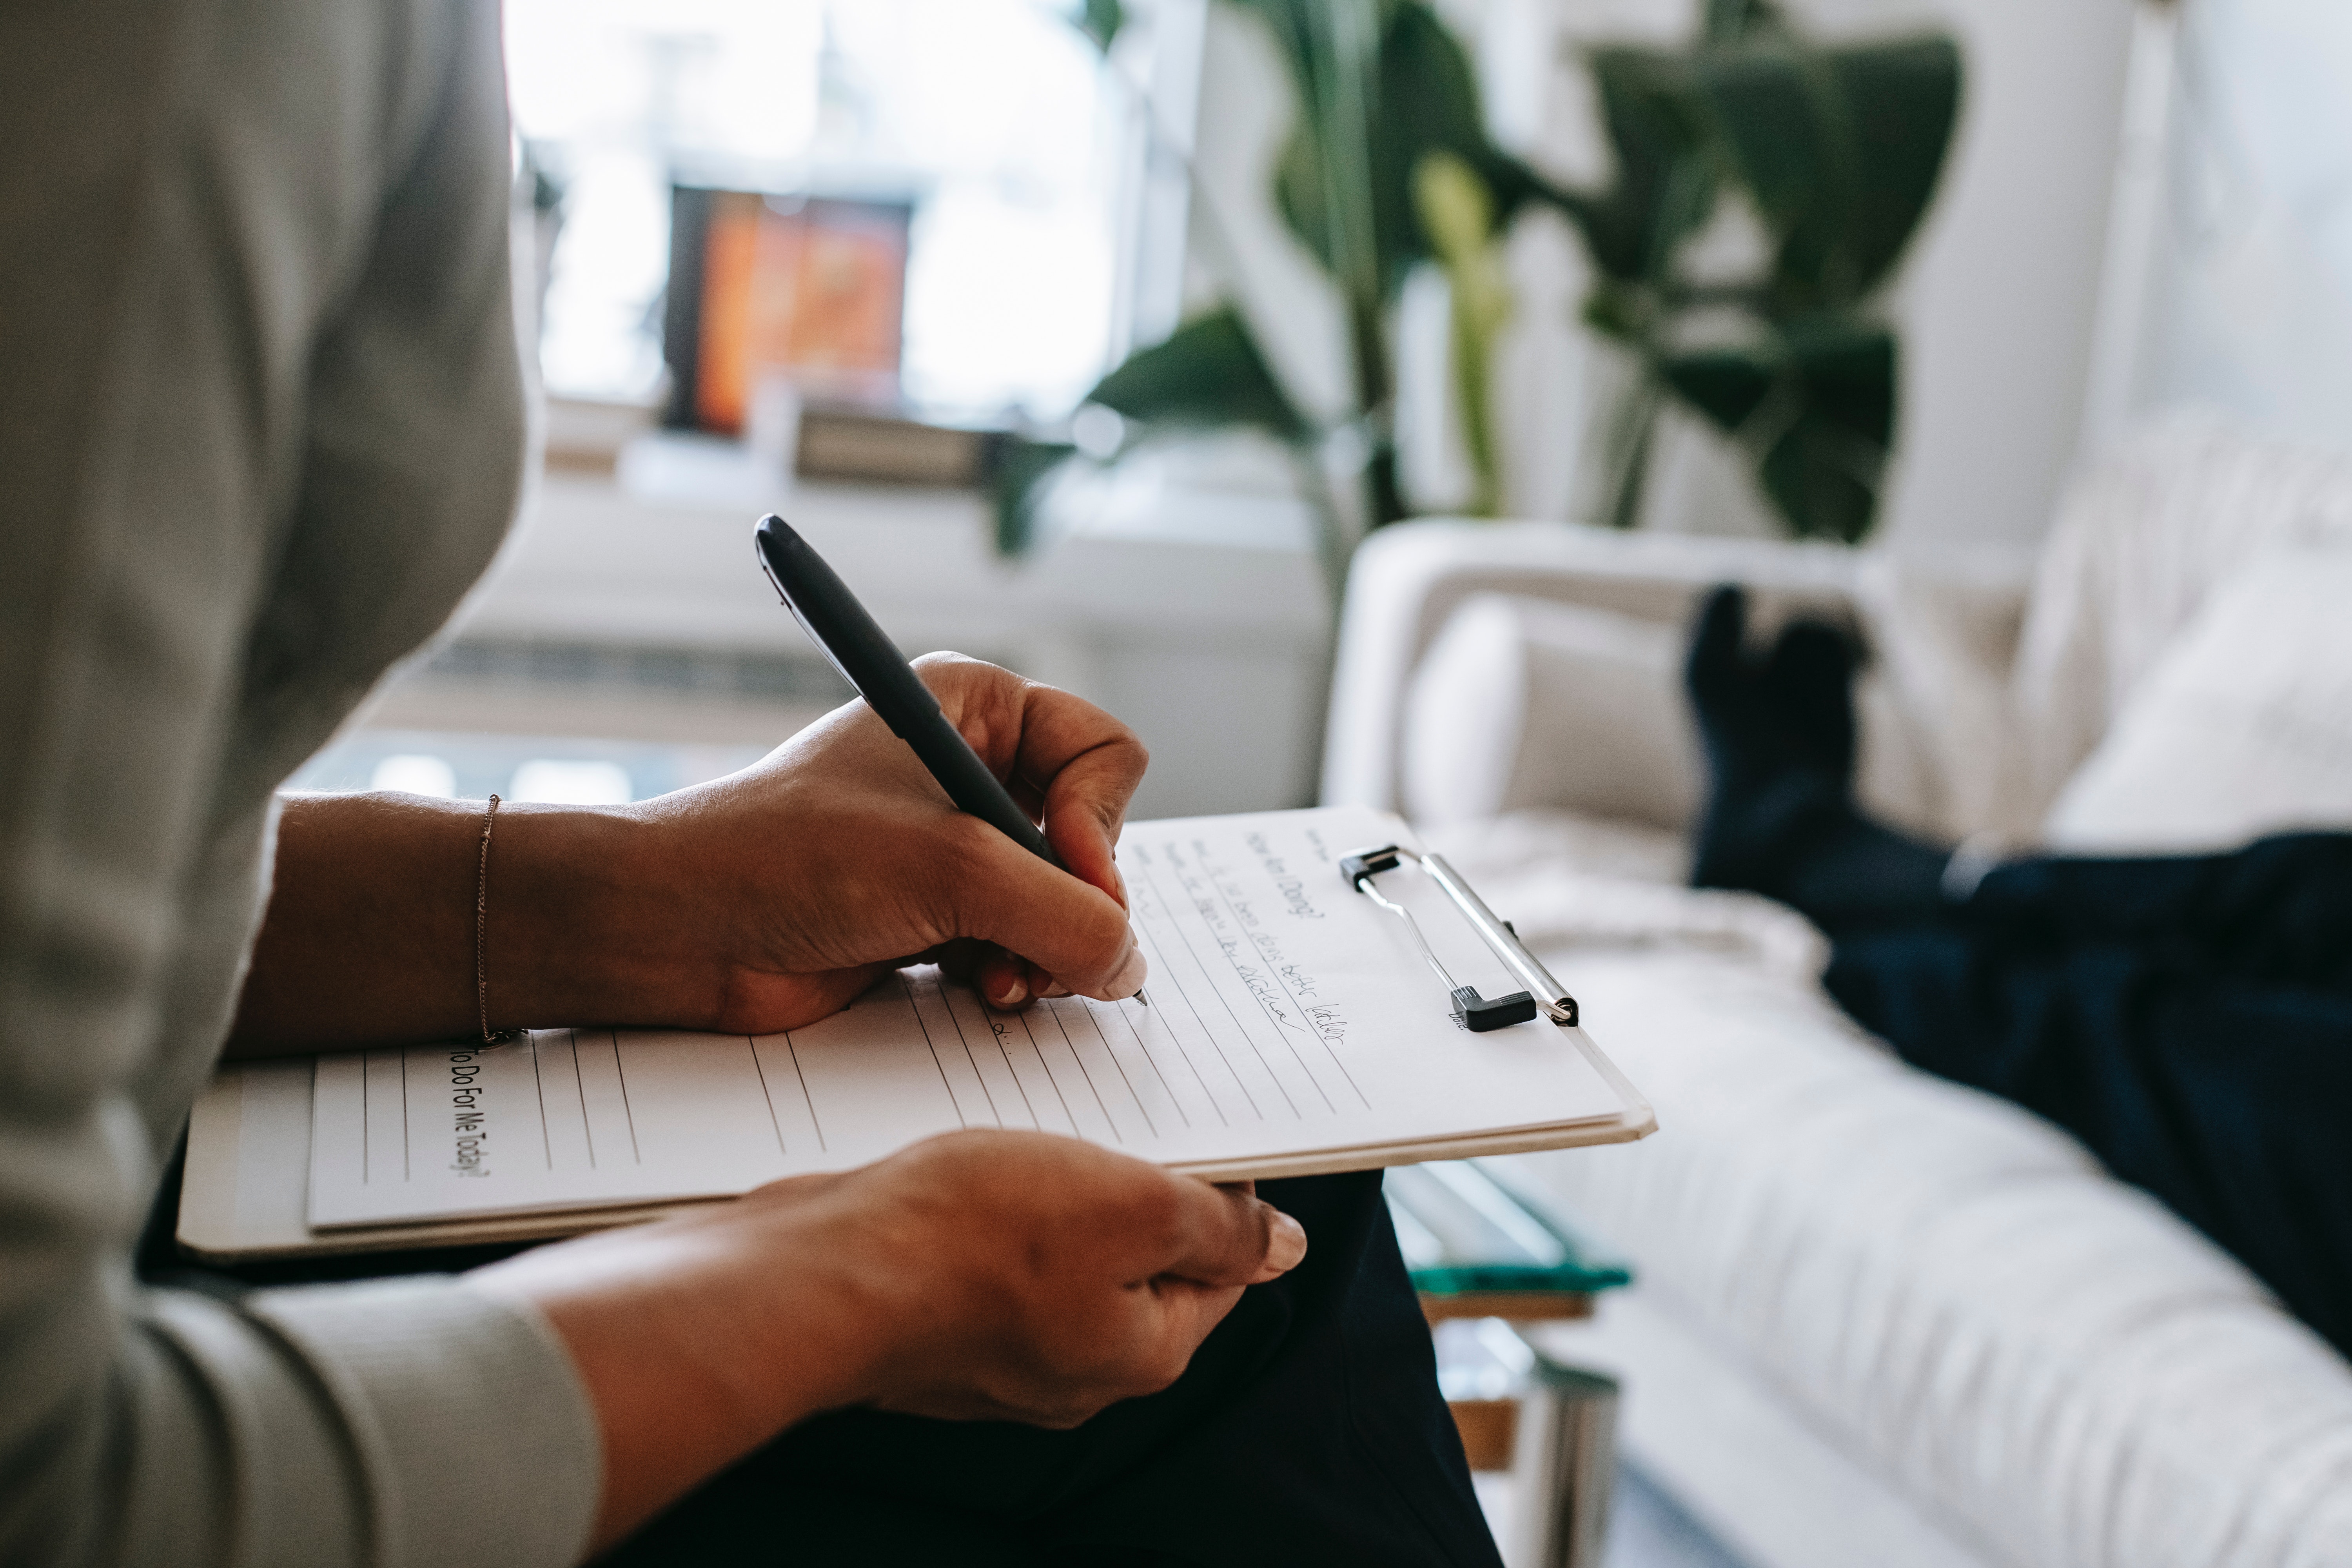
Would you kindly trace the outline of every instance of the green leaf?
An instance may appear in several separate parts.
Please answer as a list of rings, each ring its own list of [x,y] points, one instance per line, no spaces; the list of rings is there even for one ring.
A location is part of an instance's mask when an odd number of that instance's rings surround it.
[[[1644,48],[1610,47],[1594,50],[1589,57],[1617,171],[1612,187],[1569,212],[1581,228],[1595,264],[1606,277],[1623,282],[1663,282],[1678,245],[1705,223],[1715,203],[1717,176],[1705,121],[1692,89],[1686,61],[1675,55]]]
[[[1443,153],[1463,161],[1488,187],[1503,220],[1531,198],[1568,205],[1576,198],[1552,190],[1530,168],[1495,147],[1486,133],[1475,68],[1460,42],[1424,0],[1242,0],[1244,7],[1266,20],[1300,97],[1300,110],[1278,158],[1275,176],[1276,205],[1289,229],[1345,289],[1390,300],[1416,263],[1434,256],[1433,242],[1415,212],[1415,179],[1424,158]],[[1360,80],[1343,81],[1334,43],[1341,19],[1371,29],[1377,45]],[[1369,237],[1371,268],[1359,276],[1346,247]]]
[[[1596,50],[1590,59],[1618,171],[1615,185],[1597,195],[1554,195],[1582,232],[1598,274],[1584,304],[1584,320],[1641,357],[1650,372],[1626,394],[1611,427],[1643,432],[1660,388],[1730,435],[1753,456],[1760,486],[1794,534],[1857,541],[1871,529],[1897,415],[1895,339],[1858,310],[1892,273],[1925,215],[1948,152],[1960,91],[1961,57],[1948,37],[1911,37],[1826,49],[1810,43],[1769,0],[1706,0],[1699,38],[1684,52],[1623,48]],[[1723,182],[1744,187],[1773,243],[1765,276],[1699,284],[1677,274],[1680,247],[1710,218]],[[1620,521],[1637,510],[1645,448],[1628,438],[1612,489]],[[1743,321],[1749,336],[1729,345],[1666,349],[1730,320]]]
[[[1276,173],[1276,204],[1296,235],[1358,305],[1377,300],[1381,288],[1378,224],[1370,163],[1378,111],[1378,52],[1390,16],[1407,0],[1235,0],[1241,8],[1263,19],[1291,76],[1298,109]]]
[[[1864,539],[1874,524],[1883,453],[1858,446],[1850,434],[1814,413],[1802,414],[1766,451],[1759,466],[1759,478],[1765,491],[1798,537],[1826,538],[1851,544]]]
[[[1751,35],[1738,44],[1702,50],[1691,59],[1691,76],[1736,170],[1776,241],[1775,291],[1780,311],[1790,314],[1856,302],[1885,280],[1917,226],[1937,184],[1957,110],[1960,68],[1957,47],[1947,38],[1920,38],[1823,51],[1778,28]]]
[[[1963,65],[1957,46],[1948,37],[1932,37],[1832,52],[1829,62],[1848,103],[1847,122],[1857,142],[1858,194],[1846,244],[1858,293],[1869,293],[1890,273],[1922,219],[1938,184],[1958,112]]]
[[[1447,278],[1451,303],[1452,356],[1463,436],[1478,483],[1469,510],[1489,516],[1499,504],[1500,458],[1491,412],[1491,348],[1514,310],[1495,237],[1496,205],[1488,186],[1465,160],[1447,151],[1426,153],[1415,172],[1415,209]]]
[[[1643,349],[1653,307],[1649,294],[1635,284],[1622,282],[1605,276],[1597,279],[1580,310],[1582,321],[1596,331],[1633,349]]]
[[[1286,226],[1327,272],[1338,276],[1339,268],[1331,193],[1320,138],[1311,119],[1302,115],[1294,124],[1275,166],[1274,191],[1276,208]]]
[[[1509,163],[1487,139],[1474,68],[1465,48],[1430,7],[1416,2],[1399,5],[1381,41],[1371,153],[1375,222],[1384,294],[1394,295],[1415,263],[1437,254],[1418,211],[1416,183],[1425,160],[1436,154],[1451,155],[1484,182],[1493,167]]]
[[[1132,354],[1096,386],[1087,398],[1141,424],[1199,427],[1245,426],[1260,428],[1288,443],[1310,440],[1314,427],[1281,388],[1242,316],[1227,305],[1182,325],[1164,342]]]
[[[1438,151],[1425,154],[1415,170],[1414,208],[1437,258],[1452,269],[1486,258],[1495,233],[1495,202],[1489,189],[1469,163],[1449,152]]]
[[[1897,358],[1894,335],[1883,327],[1850,317],[1829,317],[1794,324],[1784,336],[1795,416],[1761,452],[1758,478],[1795,535],[1859,542],[1874,525],[1877,497],[1895,424]]]
[[[1779,353],[1742,348],[1724,348],[1663,356],[1656,365],[1661,377],[1675,395],[1727,434],[1737,435],[1765,403],[1781,376],[1784,364]]]
[[[1779,9],[1766,0],[1707,0],[1701,32],[1702,38],[1711,42],[1727,42],[1738,40],[1754,32],[1784,26]]]
[[[1895,425],[1896,355],[1894,335],[1884,327],[1852,316],[1837,315],[1799,321],[1755,344],[1717,347],[1659,357],[1654,368],[1674,395],[1755,453],[1760,485],[1794,535],[1858,542],[1874,523],[1877,492]]]
[[[1231,0],[1236,9],[1257,16],[1265,24],[1292,78],[1302,104],[1313,103],[1324,96],[1328,86],[1319,77],[1322,53],[1316,41],[1326,35],[1334,10],[1343,5],[1353,8],[1356,16],[1369,24],[1375,37],[1386,30],[1394,13],[1404,5],[1420,4],[1422,0]]]
[[[1784,332],[1789,363],[1801,382],[1807,406],[1828,424],[1876,448],[1882,456],[1892,440],[1895,421],[1897,349],[1893,332],[1885,327],[1851,317],[1838,315],[1792,323]]]
[[[1076,26],[1102,51],[1108,53],[1127,18],[1121,0],[1081,0]]]
[[[1051,479],[1077,449],[1071,444],[1037,442],[1009,433],[997,440],[991,454],[995,552],[1007,558],[1024,555],[1037,543],[1038,511]]]
[[[1836,235],[1851,205],[1849,141],[1838,132],[1839,106],[1831,100],[1833,88],[1814,59],[1785,37],[1773,37],[1754,45],[1702,51],[1690,61],[1690,79],[1728,153],[1731,167],[1752,199],[1787,268],[1792,247],[1807,259],[1801,264],[1809,282],[1821,269],[1820,239]]]

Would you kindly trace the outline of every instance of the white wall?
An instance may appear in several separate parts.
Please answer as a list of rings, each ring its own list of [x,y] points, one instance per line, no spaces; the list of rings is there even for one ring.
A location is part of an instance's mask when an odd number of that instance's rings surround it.
[[[2150,172],[2146,289],[2137,319],[2117,322],[2116,421],[2119,425],[2184,406],[2218,410],[2271,434],[2336,447],[2352,447],[2352,6],[2340,0],[2188,0],[2170,51],[2151,53],[2146,66],[2159,125]]]
[[[550,474],[492,570],[456,616],[456,636],[498,644],[569,643],[808,658],[807,640],[747,559],[748,520],[771,508],[782,510],[859,593],[883,628],[908,653],[955,648],[1071,690],[1117,713],[1138,730],[1154,758],[1130,813],[1138,819],[1305,805],[1313,794],[1330,612],[1301,520],[1279,503],[1225,498],[1205,517],[1138,474],[1134,496],[1088,507],[1075,531],[1021,563],[993,558],[985,499],[967,491],[786,482],[729,447],[660,434],[628,447],[617,477]],[[607,691],[596,709],[551,703],[543,691],[462,691],[427,679],[395,689],[387,724],[402,728],[732,743],[779,741],[814,716],[802,698],[703,703]]]
[[[1895,544],[1939,546],[1969,540],[2027,543],[2042,534],[2076,452],[2089,374],[2132,20],[2127,0],[1948,0],[1942,7],[1961,39],[1971,72],[1959,139],[1943,197],[1921,239],[1895,310],[1906,333],[1904,438],[1885,523]]]

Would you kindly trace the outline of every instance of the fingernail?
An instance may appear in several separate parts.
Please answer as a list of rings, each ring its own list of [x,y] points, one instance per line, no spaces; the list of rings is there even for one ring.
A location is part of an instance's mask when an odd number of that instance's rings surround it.
[[[1067,997],[1072,994],[1069,989],[1057,981],[1049,984],[1038,993],[1042,999],[1051,999]]]
[[[1027,999],[1028,992],[1025,984],[1018,976],[1007,980],[1001,991],[992,994],[991,1000],[999,1008],[1008,1008],[1017,1005]]]
[[[1267,1267],[1286,1271],[1294,1267],[1304,1258],[1307,1249],[1307,1239],[1304,1229],[1295,1218],[1279,1211],[1274,1211],[1270,1225],[1269,1243],[1265,1261]]]
[[[1106,987],[1111,996],[1122,999],[1132,996],[1142,988],[1149,975],[1148,965],[1139,947],[1130,935],[1123,961]]]

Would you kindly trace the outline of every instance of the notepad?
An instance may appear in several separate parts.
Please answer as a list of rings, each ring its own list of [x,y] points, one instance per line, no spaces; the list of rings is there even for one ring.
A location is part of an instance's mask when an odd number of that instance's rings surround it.
[[[723,1198],[784,1176],[856,1168],[931,1135],[969,1128],[1017,1128],[1074,1136],[1210,1179],[1279,1176],[1639,1137],[1655,1125],[1647,1106],[1583,1031],[1538,1020],[1478,1035],[1455,1026],[1444,989],[1398,923],[1352,890],[1337,864],[1348,850],[1410,838],[1397,818],[1359,808],[1326,809],[1131,824],[1118,847],[1136,932],[1150,967],[1150,1005],[1067,997],[1002,1013],[929,966],[898,971],[841,1013],[804,1028],[761,1036],[585,1027],[537,1030],[509,1044],[411,1046],[226,1068],[203,1100],[192,1128],[189,1184],[210,1189],[184,1203],[183,1240],[213,1256],[414,1243],[442,1226],[452,1236],[554,1234],[684,1203]],[[1493,994],[1516,985],[1439,889],[1412,872],[1384,877],[1381,890],[1414,910],[1438,957],[1457,978]],[[305,1127],[289,1075],[308,1068]]]

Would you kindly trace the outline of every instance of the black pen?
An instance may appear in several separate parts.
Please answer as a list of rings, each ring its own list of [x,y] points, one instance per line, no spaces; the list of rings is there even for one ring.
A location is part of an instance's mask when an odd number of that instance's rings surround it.
[[[770,513],[755,526],[756,550],[763,570],[790,612],[833,666],[900,740],[907,743],[960,810],[980,818],[1057,869],[1068,871],[1044,835],[942,712],[939,702],[854,594],[814,550],[782,518]],[[1140,989],[1135,997],[1149,1005]]]

